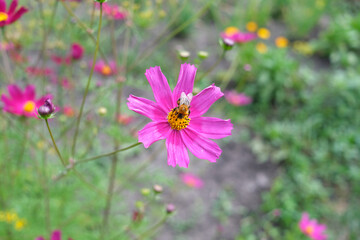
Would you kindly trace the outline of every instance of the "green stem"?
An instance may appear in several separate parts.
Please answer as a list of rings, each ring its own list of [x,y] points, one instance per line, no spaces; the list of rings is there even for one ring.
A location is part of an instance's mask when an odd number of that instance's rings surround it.
[[[54,176],[54,180],[58,180],[65,176],[66,175],[77,165],[83,163],[88,162],[99,159],[100,158],[111,156],[123,151],[130,149],[137,146],[141,144],[142,143],[136,143],[126,148],[124,148],[118,149],[109,153],[102,154],[97,156],[86,159],[80,160],[69,164],[64,171],[55,177]]]
[[[46,153],[47,152],[43,151],[42,162],[42,168],[43,177],[42,181],[44,192],[44,197],[45,215],[45,223],[46,229],[49,235],[51,232],[51,228],[50,207],[49,188],[48,179],[46,171],[47,166]]]
[[[166,37],[164,37],[163,36],[162,41],[158,41],[158,44],[155,46],[142,53],[134,62],[129,68],[129,71],[133,70],[137,65],[151,55],[154,50],[161,46],[172,38],[177,34],[187,27],[190,24],[202,15],[203,15],[213,2],[215,0],[212,0],[206,4],[203,8],[199,10],[199,12],[185,22],[173,31]]]
[[[220,56],[216,62],[204,73],[197,79],[196,78],[196,82],[197,82],[209,75],[220,63],[224,58],[225,56],[226,51],[223,50],[222,54]]]
[[[140,235],[137,239],[140,240],[145,239],[153,235],[157,229],[163,225],[166,221],[169,215],[170,214],[166,214],[161,220],[151,227],[146,231]]]
[[[46,124],[50,135],[53,143],[53,145],[64,167],[66,167],[66,165],[64,159],[63,159],[59,150],[57,146],[52,133],[47,119],[45,119]]]
[[[92,29],[86,26],[74,13],[69,7],[66,3],[65,1],[60,1],[61,3],[64,7],[70,16],[75,19],[76,23],[86,32],[95,44],[97,43],[97,40],[92,33]],[[103,60],[108,64],[108,61],[106,56],[102,50],[101,46],[100,48],[99,46],[99,51]]]
[[[88,80],[84,95],[82,101],[78,118],[77,119],[75,132],[73,140],[72,149],[71,154],[72,152],[72,156],[74,156],[76,147],[76,143],[78,135],[80,122],[83,112],[83,110],[88,92],[90,84],[93,74],[96,61],[97,53],[99,49],[99,43],[101,30],[102,18],[102,3],[100,3],[100,17],[98,29],[96,44],[95,52],[94,54],[92,66],[90,74]]]
[[[221,89],[226,90],[227,87],[230,82],[231,77],[233,76],[236,71],[237,65],[238,67],[239,59],[241,58],[237,57],[232,61],[232,62],[222,81],[222,84],[220,86]]]

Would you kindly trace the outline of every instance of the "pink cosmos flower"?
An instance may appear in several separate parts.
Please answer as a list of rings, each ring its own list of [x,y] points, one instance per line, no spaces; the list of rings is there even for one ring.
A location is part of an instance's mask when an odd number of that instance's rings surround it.
[[[190,187],[197,188],[202,188],[203,186],[203,181],[198,177],[192,174],[188,173],[182,173],[180,176],[182,181],[187,185]]]
[[[223,39],[229,39],[237,43],[245,43],[253,40],[257,38],[257,35],[253,33],[243,32],[241,32],[238,28],[234,27],[229,27],[225,29],[225,31],[220,34]]]
[[[104,3],[103,4],[103,8],[104,14],[110,18],[117,20],[122,20],[126,18],[127,16],[127,12],[119,6],[114,4]],[[95,3],[98,8],[100,7],[100,4],[97,2]]]
[[[28,67],[27,66],[26,71],[28,74],[28,75],[35,76],[49,76],[53,74],[54,73],[52,69],[45,67],[47,68],[32,67]]]
[[[62,239],[61,236],[62,235],[60,230],[55,230],[54,232],[53,230],[50,240],[60,240]],[[34,240],[45,240],[45,238],[41,236],[39,237],[38,237]],[[73,240],[70,238],[68,238],[68,240]]]
[[[96,62],[94,70],[99,73],[103,75],[104,76],[110,76],[116,74],[117,70],[115,61],[109,61],[109,64],[106,64],[105,61],[101,60],[100,60]]]
[[[309,214],[305,212],[305,213],[302,214],[302,217],[299,223],[299,227],[302,232],[313,240],[326,240],[327,238],[326,233],[325,235],[326,225],[317,223],[317,220],[309,218]]]
[[[16,10],[18,4],[18,0],[14,0],[12,1],[8,10],[6,10],[6,1],[4,0],[0,0],[0,27],[3,27],[12,23],[19,19],[22,15],[28,11],[28,9],[24,7],[20,7],[20,9]]]
[[[73,43],[71,46],[70,56],[72,59],[73,60],[80,60],[82,57],[84,52],[84,48],[79,44],[77,43]]]
[[[1,100],[4,104],[3,111],[11,113],[15,115],[29,117],[37,117],[36,109],[43,105],[45,100],[49,98],[52,99],[51,95],[44,96],[39,99],[35,100],[35,86],[31,85],[28,85],[23,92],[17,85],[13,84],[8,86],[9,97],[4,94],[1,95]]]
[[[117,117],[118,122],[121,124],[125,125],[125,126],[131,123],[134,119],[134,117],[129,115],[123,114],[119,114]]]
[[[194,65],[186,64],[181,65],[177,84],[172,92],[167,80],[158,66],[147,69],[145,75],[153,91],[155,102],[147,99],[130,95],[128,99],[128,108],[153,120],[142,129],[138,133],[140,142],[147,148],[153,143],[159,140],[166,139],[166,144],[168,155],[168,165],[173,166],[188,167],[189,163],[188,149],[198,158],[216,162],[222,152],[219,146],[208,138],[215,139],[223,138],[230,135],[233,127],[231,121],[210,117],[202,117],[214,102],[224,95],[214,84],[206,88],[192,98],[193,85],[197,69]]]
[[[252,99],[244,94],[242,93],[238,93],[234,90],[230,91],[226,91],[225,94],[225,99],[231,104],[237,106],[242,106],[250,104],[252,101]]]
[[[0,42],[0,50],[4,50],[6,51],[11,50],[15,48],[14,44],[10,42],[11,43],[5,42]]]
[[[63,108],[63,112],[65,116],[69,117],[73,117],[75,114],[75,113],[74,109],[70,106],[64,106]]]

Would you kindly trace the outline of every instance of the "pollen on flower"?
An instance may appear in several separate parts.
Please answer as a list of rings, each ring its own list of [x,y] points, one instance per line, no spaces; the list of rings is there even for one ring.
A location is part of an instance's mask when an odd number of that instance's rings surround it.
[[[191,119],[187,116],[190,116],[187,114],[183,114],[179,112],[178,107],[176,107],[169,112],[167,119],[172,129],[179,130],[186,128],[189,124]]]
[[[8,18],[8,14],[4,12],[0,12],[0,23],[2,21],[6,21]]]
[[[314,230],[313,226],[307,226],[305,230],[305,232],[309,235],[311,235],[312,234]]]
[[[35,107],[35,103],[32,101],[28,101],[24,104],[23,109],[25,112],[29,112],[30,113],[34,111]]]
[[[112,71],[110,67],[111,66],[106,65],[102,67],[102,70],[101,70],[104,75],[110,75]]]

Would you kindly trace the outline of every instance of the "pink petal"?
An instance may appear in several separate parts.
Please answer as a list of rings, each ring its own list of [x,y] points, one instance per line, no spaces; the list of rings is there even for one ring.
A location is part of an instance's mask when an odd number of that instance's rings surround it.
[[[173,107],[174,106],[172,100],[172,93],[167,80],[166,78],[161,71],[160,67],[156,66],[146,70],[145,75],[153,91],[155,100],[159,105],[165,112],[169,112]]]
[[[231,135],[231,130],[233,129],[233,125],[230,120],[225,120],[217,118],[209,117],[198,117],[194,118],[191,118],[189,128],[193,129],[204,137],[214,139],[218,139],[226,137]]]
[[[128,103],[127,104],[129,109],[147,117],[153,120],[154,121],[165,121],[167,118],[167,113],[166,113],[160,108],[158,104],[150,100],[143,98],[138,97],[131,95],[130,95],[128,99]]]
[[[0,12],[5,12],[6,10],[6,1],[4,0],[0,0]]]
[[[186,93],[184,94],[192,93],[193,89],[194,82],[197,69],[194,65],[188,64],[186,63],[181,65],[177,84],[173,92],[173,101],[175,105],[178,99],[179,99],[182,92]]]
[[[51,99],[52,101],[53,97],[51,94],[48,94],[44,96],[39,99],[35,102],[36,108],[38,108],[43,105],[46,99]]]
[[[18,0],[13,0],[10,6],[8,11],[8,15],[12,15],[12,14],[15,10],[18,4]]]
[[[309,217],[308,213],[304,212],[306,213],[303,213],[301,219],[299,223],[299,228],[303,231],[305,231],[306,228],[309,223]]]
[[[218,145],[214,142],[204,137],[195,131],[189,128],[187,128],[180,131],[181,133],[182,139],[188,149],[197,157],[201,159],[205,159],[210,161],[211,162],[216,162],[216,161],[219,157],[220,156],[222,151]]]
[[[191,105],[191,112],[190,117],[192,118],[200,116],[207,112],[211,105],[224,95],[221,91],[219,87],[216,87],[213,83],[212,85],[206,88],[199,93],[195,96],[194,96],[190,105]]]
[[[21,7],[14,15],[10,16],[9,24],[10,23],[12,23],[19,19],[22,15],[28,11],[29,10],[24,7]]]
[[[14,85],[9,85],[8,87],[8,91],[10,95],[11,98],[15,100],[23,100],[23,94],[21,90],[17,85],[13,84]]]
[[[24,95],[26,100],[34,100],[35,96],[35,86],[33,85],[29,85],[25,88]]]
[[[34,240],[45,240],[41,235],[40,237],[38,237]]]
[[[51,238],[51,240],[61,240],[61,231],[57,230],[56,230],[54,231],[53,232]]]
[[[152,122],[148,123],[145,127],[138,132],[139,139],[140,140],[138,141],[143,143],[145,148],[147,148],[153,143],[159,140],[165,139],[168,135],[170,132],[170,128],[171,130],[169,123],[166,121],[163,122]]]
[[[171,130],[171,132],[166,140],[167,153],[168,159],[168,165],[174,167],[175,167],[177,163],[180,167],[188,168],[189,162],[189,158],[187,150],[182,140],[180,132],[176,130]]]

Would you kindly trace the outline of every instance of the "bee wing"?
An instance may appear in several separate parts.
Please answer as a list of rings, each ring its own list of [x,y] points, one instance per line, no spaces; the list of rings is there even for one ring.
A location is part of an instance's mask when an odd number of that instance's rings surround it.
[[[193,95],[194,94],[190,93],[187,95],[187,97],[189,101],[189,103],[192,101]]]

